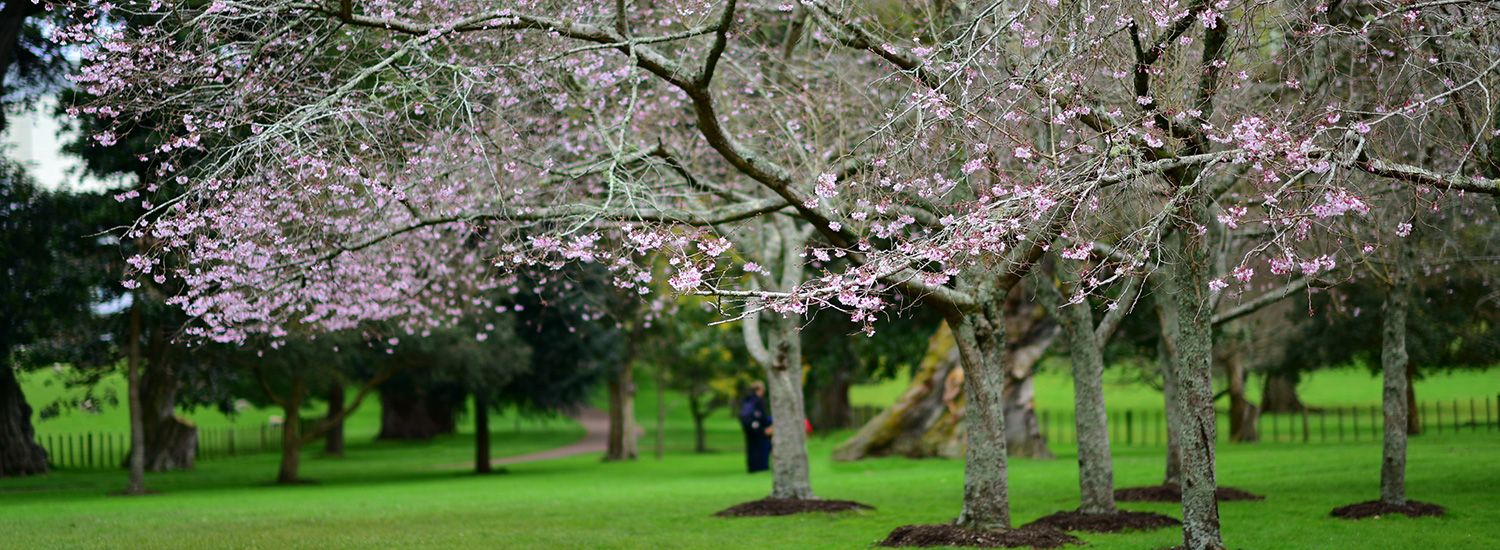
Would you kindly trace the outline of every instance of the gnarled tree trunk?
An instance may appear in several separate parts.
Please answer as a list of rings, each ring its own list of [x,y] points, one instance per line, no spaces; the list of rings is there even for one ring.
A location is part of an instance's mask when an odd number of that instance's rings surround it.
[[[868,456],[963,457],[966,427],[963,421],[967,394],[966,372],[955,344],[953,332],[945,324],[931,339],[925,356],[916,369],[908,388],[896,402],[866,423],[855,436],[841,444],[834,454],[835,460],[856,460]],[[1005,377],[1002,399],[1009,456],[1048,458],[1052,456],[1040,431],[1031,383],[1034,367],[1061,331],[1041,306],[1022,299],[1022,292],[1016,291],[1005,304],[1004,334],[1008,336],[1000,375]]]
[[[47,453],[35,440],[35,434],[31,421],[32,409],[27,403],[13,368],[8,365],[0,365],[0,477],[13,477],[46,474],[49,470]],[[4,357],[4,351],[0,349],[0,358]]]
[[[195,462],[197,439],[197,429],[195,425],[176,414],[176,394],[179,382],[175,374],[163,328],[159,327],[153,330],[151,362],[145,365],[141,381],[142,426],[144,433],[145,456],[144,468],[148,471],[157,472],[173,470],[191,469]]]
[[[945,457],[958,459],[963,453],[960,421],[963,417],[963,372],[953,334],[948,323],[943,323],[931,338],[926,353],[916,368],[909,386],[895,402],[869,421],[852,437],[840,445],[834,452],[834,460],[856,460],[871,456]]]

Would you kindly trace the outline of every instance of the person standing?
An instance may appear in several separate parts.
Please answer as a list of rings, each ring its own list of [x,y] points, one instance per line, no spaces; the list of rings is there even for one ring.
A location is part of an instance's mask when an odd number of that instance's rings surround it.
[[[739,416],[746,443],[747,470],[751,473],[768,470],[774,430],[773,421],[765,400],[765,385],[757,380],[751,384],[749,393],[742,402]]]

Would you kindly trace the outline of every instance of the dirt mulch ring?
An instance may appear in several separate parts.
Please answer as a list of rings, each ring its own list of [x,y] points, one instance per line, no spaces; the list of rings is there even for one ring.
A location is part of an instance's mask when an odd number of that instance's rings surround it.
[[[1056,548],[1072,544],[1083,544],[1081,540],[1053,527],[1035,524],[1005,531],[996,531],[969,529],[949,524],[939,525],[909,525],[896,528],[878,545],[886,547],[927,547],[948,546],[1022,548],[1026,547],[1045,549]]]
[[[1075,511],[1058,512],[1041,518],[1027,525],[1041,525],[1050,526],[1065,531],[1079,531],[1101,533],[1109,533],[1125,531],[1150,530],[1173,527],[1181,524],[1177,519],[1158,513],[1118,510],[1111,513],[1084,513]]]
[[[1123,502],[1181,502],[1182,496],[1180,486],[1173,484],[1163,484],[1163,485],[1123,488],[1115,490],[1115,500]],[[1230,501],[1263,501],[1265,497],[1237,488],[1221,486],[1217,488],[1217,500],[1221,502]]]
[[[1344,519],[1355,519],[1376,518],[1387,515],[1401,514],[1411,517],[1440,516],[1445,513],[1444,508],[1438,505],[1415,501],[1409,501],[1403,506],[1397,506],[1389,505],[1379,501],[1368,501],[1336,508],[1331,512],[1331,516]]]
[[[716,513],[715,516],[724,517],[779,516],[818,512],[839,512],[857,510],[874,510],[872,506],[852,501],[841,500],[765,498],[736,505]]]

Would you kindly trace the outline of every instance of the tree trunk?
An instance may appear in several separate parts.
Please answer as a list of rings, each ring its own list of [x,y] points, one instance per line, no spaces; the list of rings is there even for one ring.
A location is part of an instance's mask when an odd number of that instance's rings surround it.
[[[1170,485],[1181,485],[1181,452],[1179,436],[1182,432],[1182,424],[1177,406],[1178,398],[1178,385],[1176,379],[1176,353],[1175,349],[1176,317],[1174,309],[1170,304],[1159,303],[1156,308],[1162,334],[1158,346],[1158,361],[1163,379],[1164,414],[1167,427],[1167,448],[1163,483]],[[1160,302],[1166,302],[1166,285],[1158,285],[1157,290],[1163,298]]]
[[[131,495],[145,494],[146,490],[144,477],[145,461],[145,441],[141,395],[141,363],[140,340],[141,336],[140,295],[135,295],[130,312],[130,339],[127,345],[128,352],[127,363],[128,404],[130,424],[131,447],[128,465],[128,483],[124,493]]]
[[[294,384],[289,396],[282,404],[284,420],[282,428],[282,449],[280,465],[277,480],[277,484],[293,484],[301,481],[299,474],[301,449],[303,444],[301,433],[302,423],[300,415],[301,410],[302,388],[301,380],[297,380]]]
[[[140,366],[140,398],[145,450],[145,470],[153,472],[191,469],[194,465],[198,435],[196,426],[176,414],[176,395],[179,385],[172,357],[173,348],[167,337],[171,327],[155,326],[149,331],[146,358]],[[128,454],[124,466],[129,467]]]
[[[773,422],[772,446],[773,498],[806,499],[815,498],[809,480],[809,462],[806,448],[805,413],[802,382],[802,345],[797,318],[776,318],[767,348],[771,356],[771,362],[766,370],[771,411]]]
[[[475,446],[475,472],[480,473],[488,473],[492,471],[489,420],[489,401],[483,393],[477,391],[474,396]]]
[[[838,447],[833,454],[834,460],[857,460],[871,456],[943,457],[956,458],[963,456],[961,421],[963,403],[963,371],[951,326],[944,322],[930,339],[928,349],[914,371],[910,385],[895,402],[866,423],[857,433]]]
[[[837,460],[855,460],[870,456],[899,455],[913,457],[939,457],[957,458],[964,455],[965,426],[963,409],[967,392],[966,373],[954,341],[954,333],[944,325],[930,340],[928,350],[915,372],[910,385],[897,402],[866,423],[855,436],[840,445],[833,456]],[[1023,293],[1015,292],[1005,303],[1005,334],[1014,336],[1007,339],[1004,353],[1008,368],[996,367],[1006,379],[1003,397],[1006,414],[1006,435],[1010,456],[1051,457],[1037,419],[1031,382],[1035,365],[1061,331],[1042,306],[1023,299]]]
[[[980,529],[1008,529],[1010,525],[1008,502],[1008,479],[1006,417],[1003,399],[1005,378],[1006,322],[1000,307],[991,299],[980,312],[952,315],[948,321],[953,325],[956,344],[966,375],[963,380],[965,403],[964,413],[967,436],[963,509],[956,523],[962,526]]]
[[[694,435],[694,453],[705,453],[709,451],[706,444],[706,431],[704,426],[704,422],[709,412],[705,410],[702,401],[701,394],[696,387],[688,391],[689,411],[693,421]]]
[[[658,460],[662,460],[664,456],[666,420],[667,413],[666,402],[666,389],[667,381],[665,367],[658,365],[656,369],[657,373],[656,390],[657,407],[654,456]]]
[[[1063,305],[1059,314],[1068,340],[1075,391],[1075,421],[1078,445],[1080,500],[1080,512],[1095,514],[1111,513],[1116,510],[1113,494],[1113,473],[1105,396],[1102,388],[1104,364],[1098,341],[1095,337],[1093,315],[1087,300],[1078,303]]]
[[[1407,369],[1409,361],[1406,345],[1408,298],[1406,264],[1394,267],[1393,283],[1387,294],[1384,306],[1382,328],[1382,351],[1384,427],[1383,457],[1381,471],[1381,502],[1393,506],[1406,505],[1405,478],[1408,421],[1407,414]]]
[[[26,400],[13,368],[5,364],[0,364],[0,478],[45,474],[49,471],[48,456],[43,447],[37,444],[31,420],[32,410]],[[6,357],[4,350],[0,350],[0,361]]]
[[[381,388],[380,397],[382,407],[381,426],[377,439],[384,440],[429,440],[436,436],[454,433],[456,425],[453,403],[417,392],[409,393],[396,389]]]
[[[325,416],[324,451],[325,456],[344,457],[344,422],[340,416],[345,408],[345,389],[342,384],[335,382],[329,390],[327,398],[327,411]]]
[[[634,412],[634,398],[636,390],[633,378],[631,361],[627,359],[615,376],[608,381],[609,401],[609,428],[607,450],[604,460],[635,460],[638,454],[637,428]]]
[[[822,430],[837,430],[853,427],[853,415],[849,397],[849,390],[852,385],[854,357],[845,357],[822,385],[815,390],[816,398],[813,408],[813,425]]]
[[[1422,431],[1420,416],[1420,409],[1417,404],[1414,388],[1416,377],[1416,364],[1408,360],[1406,367],[1406,385],[1407,417],[1408,419],[1407,430],[1408,435],[1420,435]]]
[[[1237,353],[1229,353],[1224,358],[1228,381],[1228,393],[1230,401],[1230,442],[1253,442],[1258,441],[1257,422],[1259,412],[1256,406],[1248,401],[1245,395],[1245,376],[1244,369]]]
[[[1208,236],[1197,229],[1211,223],[1203,190],[1199,187],[1183,190],[1187,201],[1183,209],[1184,219],[1178,220],[1168,248],[1175,249],[1175,264],[1170,267],[1171,300],[1177,312],[1175,345],[1177,358],[1175,372],[1178,392],[1177,407],[1182,431],[1179,436],[1182,465],[1183,522],[1183,548],[1187,550],[1223,549],[1216,493],[1215,449],[1216,427],[1212,382],[1212,312],[1208,284]]]
[[[1296,392],[1296,381],[1285,373],[1267,373],[1263,386],[1261,411],[1268,413],[1292,413],[1301,412],[1306,409]]]

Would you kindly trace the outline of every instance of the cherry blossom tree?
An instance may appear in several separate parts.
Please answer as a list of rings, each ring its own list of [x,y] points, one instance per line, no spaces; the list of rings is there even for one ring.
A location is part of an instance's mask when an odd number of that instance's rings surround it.
[[[119,124],[94,136],[103,145],[140,123],[159,135],[160,176],[182,183],[186,192],[164,196],[151,187],[123,194],[148,210],[130,235],[151,235],[163,251],[134,258],[138,276],[181,278],[189,289],[175,301],[196,319],[191,334],[224,342],[285,339],[292,332],[340,330],[390,320],[410,331],[452,324],[469,310],[494,306],[479,296],[509,274],[579,262],[606,265],[621,288],[648,292],[654,258],[667,258],[675,292],[719,295],[738,305],[731,318],[794,320],[814,309],[841,311],[860,324],[894,314],[897,293],[941,312],[952,329],[963,367],[968,440],[961,526],[1010,528],[1002,398],[1006,299],[1058,237],[1067,239],[1071,261],[1103,242],[1114,252],[1077,278],[1085,296],[1138,274],[1158,273],[1173,315],[1184,474],[1184,546],[1219,548],[1210,370],[1215,296],[1233,284],[1213,273],[1211,226],[1259,225],[1267,230],[1229,269],[1239,278],[1325,271],[1349,251],[1317,237],[1368,200],[1349,181],[1374,177],[1400,183],[1410,195],[1497,193],[1496,181],[1479,176],[1492,153],[1489,88],[1500,65],[1490,24],[1497,8],[1477,1],[1317,3],[1288,0],[1059,0],[924,4],[914,14],[901,2],[520,1],[503,3],[275,0],[253,3],[219,1],[84,3],[74,9],[81,23],[57,30],[58,39],[80,45],[85,63],[75,82],[101,101],[77,109]],[[756,286],[735,240],[792,217],[809,230],[805,247],[782,238],[779,286]],[[188,267],[163,272],[157,259],[169,249],[194,259]],[[848,260],[795,278],[789,265],[826,259]],[[1409,155],[1412,142],[1427,144],[1437,155]]]

